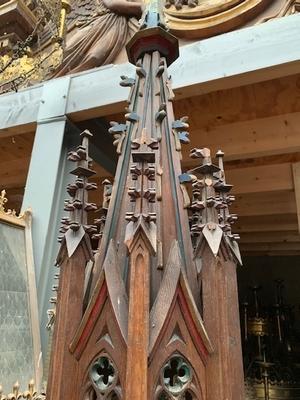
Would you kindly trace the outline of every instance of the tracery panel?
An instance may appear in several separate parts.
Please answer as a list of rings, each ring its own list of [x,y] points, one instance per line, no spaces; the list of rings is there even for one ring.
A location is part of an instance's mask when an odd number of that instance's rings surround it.
[[[192,367],[188,361],[184,357],[179,354],[173,354],[166,362],[160,371],[159,381],[157,385],[155,400],[200,400],[199,395],[195,396],[194,392],[198,392],[197,387],[197,380]]]
[[[102,353],[92,362],[89,368],[88,374],[88,378],[87,389],[84,396],[83,400],[122,400],[122,391],[121,389],[118,371],[111,357],[106,353]]]

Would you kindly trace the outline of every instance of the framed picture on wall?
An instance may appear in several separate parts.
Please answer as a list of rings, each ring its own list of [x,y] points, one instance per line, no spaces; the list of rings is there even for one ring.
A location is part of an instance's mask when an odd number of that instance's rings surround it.
[[[15,211],[5,210],[6,194],[3,189],[0,195],[0,361],[0,384],[4,393],[12,392],[13,385],[18,381],[21,391],[27,390],[29,381],[34,380],[36,388],[41,384],[42,374],[42,359],[39,324],[36,284],[32,246],[31,227],[32,214],[30,210],[25,211],[22,215],[16,215]]]

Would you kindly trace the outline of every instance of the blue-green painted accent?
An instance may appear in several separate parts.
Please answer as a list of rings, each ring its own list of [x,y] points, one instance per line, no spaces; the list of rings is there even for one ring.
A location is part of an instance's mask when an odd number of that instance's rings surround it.
[[[114,203],[109,205],[115,209],[119,209],[121,205],[122,197],[121,195],[123,190],[126,183],[127,176],[130,159],[131,143],[131,137],[133,128],[133,124],[129,124],[129,128],[123,144],[124,148],[123,152],[124,152],[123,160],[123,162],[118,164],[116,174],[117,177],[119,173],[119,184],[116,188],[116,192],[114,198]],[[110,222],[108,229],[107,236],[107,240],[105,252],[106,253],[110,240],[113,236],[116,230],[118,218],[116,217],[116,213],[113,213]],[[136,112],[137,100],[137,93],[139,89],[139,82],[137,82],[134,91],[133,95],[134,101],[132,110]]]
[[[185,389],[188,383],[191,381],[192,377],[191,368],[185,360],[180,356],[178,355],[172,357],[163,368],[163,382],[165,387],[168,392],[176,396],[180,395]]]
[[[116,373],[115,368],[112,362],[109,358],[105,356],[101,356],[94,362],[90,370],[90,378],[95,386],[104,394],[112,385],[116,378]]]

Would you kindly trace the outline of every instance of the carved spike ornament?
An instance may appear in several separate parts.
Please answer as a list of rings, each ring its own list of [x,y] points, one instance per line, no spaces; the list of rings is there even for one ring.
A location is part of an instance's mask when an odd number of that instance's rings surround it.
[[[181,168],[181,146],[189,142],[187,116],[175,120],[173,113],[173,94],[167,68],[178,56],[178,44],[176,38],[166,31],[156,4],[152,3],[148,7],[140,28],[127,46],[129,58],[136,66],[136,75],[134,79],[123,76],[121,85],[130,88],[125,123],[112,122],[110,132],[114,137],[119,159],[114,184],[105,181],[101,218],[96,221],[96,228],[87,224],[87,212],[97,208],[87,200],[88,190],[93,188],[86,179],[93,174],[88,153],[89,131],[82,132],[83,142],[68,158],[78,165],[72,172],[77,180],[67,188],[72,200],[65,203],[65,210],[70,211],[70,218],[63,221],[61,247],[57,261],[60,273],[47,400],[71,399],[76,400],[123,399],[146,400],[185,399],[214,400],[219,399],[244,400],[242,363],[235,265],[240,258],[235,236],[230,227],[236,216],[229,213],[228,207],[234,198],[228,194],[231,186],[226,183],[223,165],[223,154],[218,151],[219,165],[213,164],[209,149],[193,149],[190,155],[202,161],[198,167],[183,174]],[[90,235],[99,244],[93,259]],[[192,186],[192,200],[186,186],[189,182]]]

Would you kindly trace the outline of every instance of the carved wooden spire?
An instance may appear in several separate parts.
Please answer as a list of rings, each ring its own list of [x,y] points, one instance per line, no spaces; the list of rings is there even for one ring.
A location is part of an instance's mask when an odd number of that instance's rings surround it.
[[[181,181],[192,182],[193,200],[191,204],[192,215],[191,233],[194,245],[194,257],[201,270],[203,313],[204,324],[215,349],[208,362],[206,371],[208,383],[207,394],[208,399],[235,399],[240,400],[244,399],[244,388],[239,316],[236,274],[236,263],[241,263],[240,252],[236,241],[240,236],[231,233],[231,226],[238,217],[234,214],[230,214],[229,207],[236,198],[229,193],[233,186],[226,183],[223,161],[224,153],[218,151],[216,155],[219,161],[218,166],[212,163],[210,151],[206,148],[191,150],[191,157],[199,159],[202,163],[197,167],[181,176]]]
[[[59,241],[66,245],[69,259],[73,255],[80,243],[84,240],[87,248],[91,253],[91,247],[89,239],[89,235],[93,234],[97,232],[96,226],[90,225],[87,224],[87,213],[90,211],[95,211],[97,208],[96,204],[88,202],[88,192],[97,189],[97,185],[94,183],[89,183],[88,178],[96,173],[90,168],[91,162],[88,153],[89,139],[92,135],[87,129],[81,133],[82,140],[82,144],[78,146],[75,151],[71,151],[68,155],[68,160],[77,164],[76,168],[70,172],[77,177],[76,178],[75,182],[67,186],[67,191],[71,198],[71,200],[66,200],[64,210],[70,213],[70,218],[63,218],[60,231],[64,235],[59,237]],[[87,256],[87,261],[93,259],[92,255]],[[59,252],[58,263],[60,263],[60,258],[61,254]],[[62,244],[61,251],[63,251],[64,247]]]
[[[242,399],[242,382],[231,375],[225,384],[239,396],[225,396],[224,381],[214,370],[221,371],[228,366],[229,349],[221,344],[233,337],[237,342],[231,347],[236,365],[239,369],[241,356],[238,325],[233,336],[226,329],[229,320],[222,316],[223,309],[212,304],[206,293],[201,300],[201,287],[214,289],[218,277],[215,273],[205,275],[217,258],[222,267],[225,281],[227,277],[226,261],[230,260],[232,267],[237,257],[234,236],[227,230],[232,219],[226,206],[231,201],[227,194],[230,185],[226,185],[221,156],[219,166],[212,165],[209,149],[193,150],[192,155],[202,159],[202,165],[183,175],[181,169],[181,146],[189,142],[187,116],[175,121],[172,103],[174,96],[166,67],[178,57],[178,44],[176,39],[166,31],[155,3],[150,5],[140,29],[127,46],[129,60],[136,65],[135,79],[122,76],[121,86],[131,87],[125,116],[126,123],[111,122],[110,132],[113,136],[119,158],[114,185],[109,193],[109,207],[103,206],[105,218],[100,219],[101,233],[96,234],[99,244],[92,271],[84,273],[86,263],[90,258],[79,258],[78,253],[86,236],[85,194],[71,185],[69,190],[75,199],[66,207],[73,213],[62,243],[68,251],[60,255],[74,273],[68,275],[68,283],[61,275],[57,311],[56,334],[54,339],[49,400],[59,400],[70,397],[75,400],[117,399],[136,400],[194,399],[211,400],[221,399],[236,400]],[[233,267],[228,278],[231,285],[222,300],[226,307],[232,307],[232,299],[236,293],[235,273]],[[68,320],[68,308],[74,310],[69,302],[74,294],[76,307],[75,320],[62,323],[60,313]],[[80,162],[88,162],[88,158],[82,159],[80,146],[70,157]],[[188,206],[193,210],[192,241],[190,235]],[[190,181],[193,185],[193,199],[191,203],[185,184]],[[85,178],[86,164],[75,170]],[[65,291],[64,286],[69,287],[67,298],[63,298]],[[76,286],[70,286],[76,273]],[[68,370],[63,381],[59,375]],[[212,330],[216,328],[220,334],[220,339]],[[209,387],[214,383],[217,387],[217,392]],[[227,253],[222,259],[220,251]],[[76,312],[83,310],[81,318]],[[205,319],[201,317],[202,305]],[[55,376],[59,383],[55,386]],[[55,354],[60,350],[63,355]]]
[[[94,183],[88,183],[88,178],[95,173],[91,168],[91,162],[88,151],[89,139],[93,135],[87,130],[81,133],[82,143],[76,150],[69,153],[68,159],[77,165],[71,173],[76,176],[74,183],[68,185],[67,191],[72,200],[65,200],[65,209],[71,216],[63,218],[60,231],[63,235],[58,238],[61,244],[56,263],[60,270],[59,279],[59,287],[53,286],[54,291],[58,290],[57,299],[51,301],[56,303],[55,322],[47,395],[47,399],[56,399],[71,398],[71,386],[67,384],[66,374],[75,374],[77,367],[76,360],[69,351],[69,345],[79,325],[82,318],[83,301],[85,280],[85,269],[88,261],[93,260],[93,254],[90,240],[90,236],[96,231],[95,227],[87,224],[87,212],[96,209],[96,204],[88,203],[88,191],[97,189]]]

